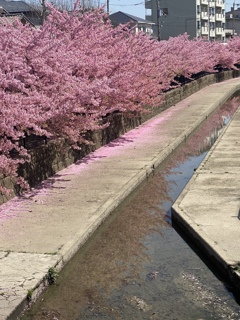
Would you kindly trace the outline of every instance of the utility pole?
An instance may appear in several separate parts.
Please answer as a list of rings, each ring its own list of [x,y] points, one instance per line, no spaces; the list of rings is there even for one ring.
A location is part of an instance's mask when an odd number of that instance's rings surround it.
[[[107,11],[108,15],[110,11],[109,8],[109,0],[107,0]]]
[[[231,8],[232,16],[232,37],[234,37],[234,14],[235,6],[235,2],[234,0],[233,5]]]
[[[158,41],[162,40],[161,39],[161,28],[160,13],[160,0],[156,0],[157,12],[157,29]]]
[[[208,41],[210,41],[210,0],[208,0],[208,10],[207,8],[208,12]]]

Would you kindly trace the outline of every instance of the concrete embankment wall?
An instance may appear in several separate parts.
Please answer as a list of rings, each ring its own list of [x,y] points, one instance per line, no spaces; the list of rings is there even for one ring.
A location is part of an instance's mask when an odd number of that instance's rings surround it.
[[[172,106],[201,89],[211,84],[223,81],[240,76],[240,70],[230,70],[226,71],[207,75],[183,85],[166,93],[164,101],[160,107],[152,109],[149,113],[141,117],[128,118],[121,114],[113,114],[107,119],[110,123],[108,128],[90,133],[88,137],[93,143],[92,145],[82,145],[80,150],[70,150],[65,142],[61,140],[57,142],[55,141],[41,141],[37,147],[30,148],[29,152],[31,155],[31,162],[24,165],[20,170],[20,171],[32,187],[51,176],[52,176],[62,169],[68,166],[87,155],[91,152],[97,149],[113,140],[164,110]],[[0,195],[0,204],[4,203],[18,193],[17,189],[13,187],[13,183],[10,178],[0,179],[0,184],[5,187],[10,189],[14,189],[15,193],[8,196],[4,195]]]

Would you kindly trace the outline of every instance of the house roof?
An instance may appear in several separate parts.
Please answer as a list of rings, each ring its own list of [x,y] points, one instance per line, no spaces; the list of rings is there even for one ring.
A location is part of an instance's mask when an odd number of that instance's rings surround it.
[[[41,17],[40,17],[38,12],[24,1],[12,1],[0,0],[0,9],[2,6],[2,10],[4,10],[5,11],[1,14],[0,12],[0,15],[6,15],[7,12],[8,16],[12,15],[21,14],[25,15],[24,16],[24,19],[36,26],[42,25],[41,24]]]
[[[152,25],[156,24],[152,22],[135,16],[119,11],[110,15],[109,16],[109,17],[112,22],[119,23],[119,24],[122,23],[122,24],[132,22],[132,21],[139,24],[145,24]]]
[[[0,7],[1,7],[5,10],[10,13],[14,13],[25,12],[33,11],[32,7],[28,5],[28,4],[23,1],[10,1],[0,0]]]
[[[0,24],[6,25],[7,24],[11,24],[15,22],[13,21],[19,20],[23,23],[27,23],[26,22],[33,26],[35,25],[23,14],[7,14],[3,16],[0,16]]]
[[[2,16],[8,13],[5,9],[0,6],[0,16]]]

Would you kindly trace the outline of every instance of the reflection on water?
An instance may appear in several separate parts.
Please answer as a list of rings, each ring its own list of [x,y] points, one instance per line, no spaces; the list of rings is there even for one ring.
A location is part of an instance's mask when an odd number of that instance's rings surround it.
[[[170,208],[204,157],[212,142],[214,132],[216,137],[226,121],[236,109],[238,100],[234,99],[223,106],[193,135],[174,154],[167,162],[155,171],[154,175],[150,178],[120,206],[61,272],[57,284],[49,288],[42,296],[39,301],[22,319],[62,319],[66,320],[79,319],[136,319],[197,320],[204,319],[240,319],[239,307],[222,284],[182,239],[171,226]]]

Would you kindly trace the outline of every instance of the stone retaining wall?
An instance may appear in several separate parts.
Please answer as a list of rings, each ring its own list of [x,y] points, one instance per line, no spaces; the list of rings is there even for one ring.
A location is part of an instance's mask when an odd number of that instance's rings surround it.
[[[31,187],[35,186],[42,181],[55,174],[59,171],[87,155],[91,152],[106,144],[145,121],[196,92],[204,87],[214,83],[223,81],[240,76],[240,70],[231,70],[214,74],[210,74],[188,83],[166,93],[165,94],[165,99],[160,107],[150,110],[149,114],[142,116],[143,117],[128,118],[120,114],[114,114],[109,117],[110,125],[108,128],[90,133],[88,137],[94,143],[91,145],[82,145],[81,150],[70,150],[63,140],[57,141],[50,141],[35,148],[29,151],[31,155],[31,162],[26,164],[20,168],[19,172],[24,175]],[[15,195],[19,193],[17,186],[13,187],[13,182],[8,178],[1,179],[1,185],[15,190],[11,196],[0,195],[0,204],[4,203]]]

